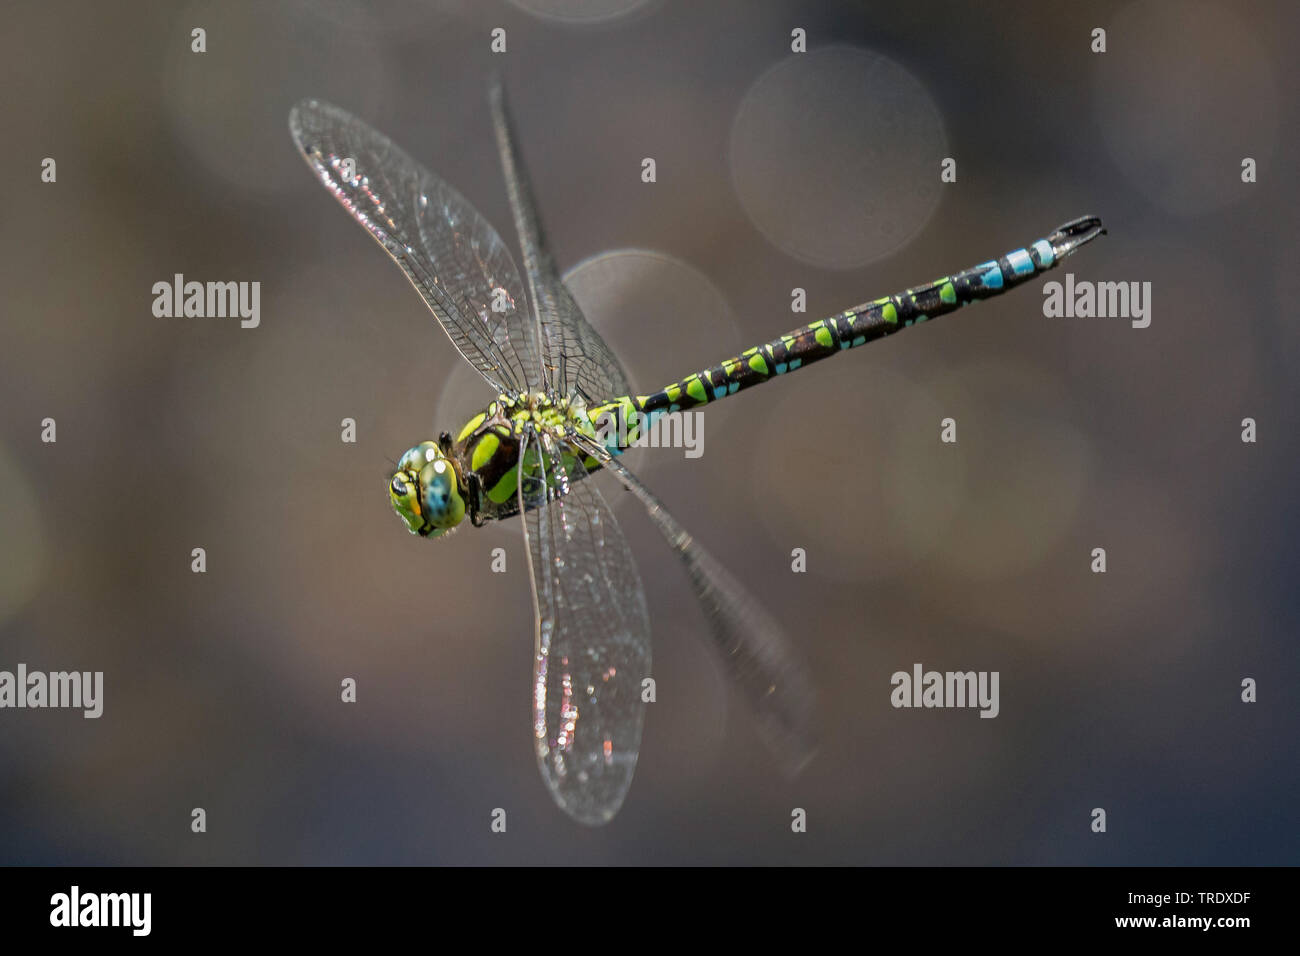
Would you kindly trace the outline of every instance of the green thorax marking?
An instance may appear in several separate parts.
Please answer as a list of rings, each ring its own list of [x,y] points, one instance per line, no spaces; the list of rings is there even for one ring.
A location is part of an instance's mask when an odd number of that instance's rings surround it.
[[[485,518],[503,517],[516,512],[520,441],[528,427],[562,440],[571,428],[593,439],[596,433],[581,399],[562,398],[553,400],[540,393],[522,393],[517,395],[502,394],[482,412],[472,417],[460,431],[454,443],[452,453],[468,486],[472,475],[479,487],[481,499],[474,503]],[[530,450],[525,468],[531,474],[539,472],[539,459]],[[563,453],[565,468],[572,476],[576,469],[573,455]],[[596,470],[600,463],[588,457],[582,462],[587,471]]]

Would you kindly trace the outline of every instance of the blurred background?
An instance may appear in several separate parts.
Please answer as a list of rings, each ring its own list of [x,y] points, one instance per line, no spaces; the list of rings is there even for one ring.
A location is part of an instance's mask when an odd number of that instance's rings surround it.
[[[87,0],[14,5],[1,38],[5,201],[0,220],[0,668],[105,671],[105,713],[0,710],[0,862],[12,864],[439,864],[443,863],[1288,864],[1300,851],[1296,447],[1299,348],[1294,9],[1286,3],[906,4],[575,0],[96,4]],[[637,777],[619,817],[602,830],[578,827],[552,804],[530,743],[531,600],[517,522],[430,542],[408,536],[386,501],[390,462],[415,442],[456,426],[488,397],[397,269],[309,175],[286,130],[291,105],[319,96],[364,117],[457,187],[516,246],[485,101],[491,71],[503,74],[545,225],[582,304],[646,391],[813,319],[1004,253],[1083,213],[1103,216],[1111,234],[1068,262],[1080,279],[1152,283],[1152,322],[1044,318],[1039,283],[708,409],[703,458],[645,449],[629,461],[693,533],[761,596],[807,657],[820,689],[821,753],[797,781],[782,779],[710,658],[685,576],[633,500],[608,490],[640,564],[654,629],[658,702],[649,709]],[[913,666],[1001,672],[1001,714],[891,708],[889,675]],[[261,282],[261,321],[154,318],[152,285],[173,277]],[[938,442],[942,417],[957,419],[958,444]],[[791,835],[791,807],[807,809],[808,833]],[[1239,702],[1244,677],[1259,680],[1259,703]],[[342,678],[358,680],[358,703],[339,703]],[[1091,808],[1108,810],[1108,833],[1090,833]],[[191,808],[207,810],[208,834],[190,833]],[[957,183],[938,182],[942,158],[956,158]],[[488,573],[495,547],[507,549],[508,573]],[[807,289],[807,314],[790,313],[792,288]],[[489,832],[494,807],[508,810],[508,833]],[[1242,157],[1258,162],[1258,184],[1241,183]],[[1258,443],[1240,441],[1242,418],[1258,420]],[[1094,547],[1107,549],[1108,573],[1090,573]],[[807,574],[790,573],[794,547],[807,549]],[[192,548],[207,549],[207,573],[190,572]],[[358,442],[340,442],[341,419],[357,420]],[[57,160],[57,183],[40,182],[42,158]],[[656,158],[657,183],[641,183],[642,158]],[[1107,53],[1090,52],[1094,27],[1107,30]],[[57,444],[40,442],[44,418],[57,420]],[[806,30],[807,53],[790,52],[792,29]],[[190,52],[193,28],[206,30],[207,53]],[[507,53],[490,52],[494,27],[506,30]]]

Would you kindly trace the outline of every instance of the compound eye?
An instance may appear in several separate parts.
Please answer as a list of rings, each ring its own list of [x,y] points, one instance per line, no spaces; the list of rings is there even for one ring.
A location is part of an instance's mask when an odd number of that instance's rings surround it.
[[[464,503],[458,491],[456,475],[451,465],[444,459],[438,458],[421,470],[420,481],[427,520],[436,527],[446,529],[453,527],[463,518],[465,509]]]
[[[440,510],[448,503],[452,485],[449,475],[446,471],[433,474],[429,474],[430,469],[426,469],[422,476],[422,480],[424,488],[424,497],[433,510]]]
[[[408,475],[400,471],[393,475],[389,486],[391,506],[407,526],[408,530],[415,534],[421,534],[425,524],[420,504],[416,499],[415,490]]]

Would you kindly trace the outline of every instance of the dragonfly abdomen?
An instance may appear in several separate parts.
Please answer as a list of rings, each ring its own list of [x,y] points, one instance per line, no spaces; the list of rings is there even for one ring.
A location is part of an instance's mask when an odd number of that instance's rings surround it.
[[[1046,238],[966,270],[896,294],[871,301],[790,332],[699,373],[695,373],[648,396],[623,396],[590,409],[593,422],[604,414],[638,412],[650,416],[704,405],[825,358],[956,310],[965,305],[1000,294],[1054,267],[1074,250],[1104,232],[1099,218],[1085,217],[1063,225]]]

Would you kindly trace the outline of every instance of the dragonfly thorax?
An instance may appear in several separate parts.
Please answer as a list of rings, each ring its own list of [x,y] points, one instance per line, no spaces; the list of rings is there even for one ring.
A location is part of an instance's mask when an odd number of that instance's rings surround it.
[[[554,398],[538,391],[513,394],[502,393],[482,411],[469,419],[454,439],[445,433],[436,441],[421,442],[404,453],[390,484],[391,504],[412,533],[435,538],[458,525],[468,511],[474,524],[518,514],[519,451],[526,434],[534,446],[543,434],[562,441],[571,429],[592,437],[595,433],[582,398]],[[596,461],[589,459],[583,462],[584,472],[600,467]]]

